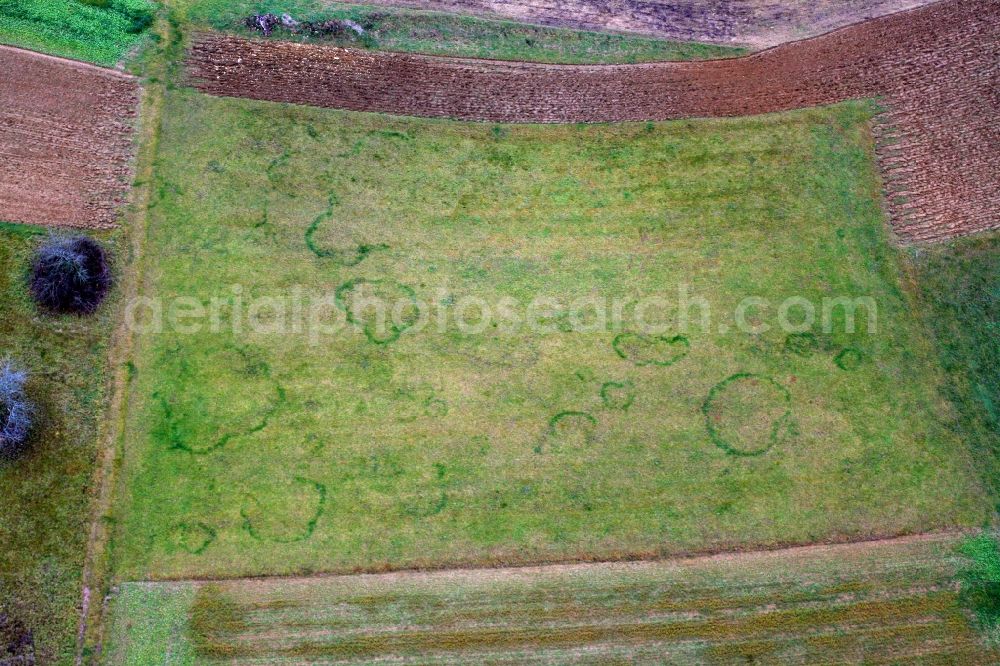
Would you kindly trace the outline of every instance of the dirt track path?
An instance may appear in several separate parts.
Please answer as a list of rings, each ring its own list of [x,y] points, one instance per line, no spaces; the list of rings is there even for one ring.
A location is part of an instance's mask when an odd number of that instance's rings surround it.
[[[133,124],[138,105],[139,85],[134,77],[112,70],[0,45],[0,220],[45,225],[100,228],[114,225],[117,206],[125,200],[130,185]]]
[[[880,97],[887,108],[877,129],[880,160],[888,190],[888,206],[895,231],[903,242],[935,240],[1000,227],[1000,125],[994,121],[1000,104],[1000,4],[994,0],[949,0],[857,25],[816,38],[788,44],[744,58],[693,63],[595,66],[540,65],[363,51],[204,34],[197,37],[188,57],[189,79],[201,90],[213,94],[357,110],[499,122],[601,122],[751,115],[833,103],[848,99]]]
[[[719,3],[700,0],[620,0],[613,2],[598,0],[369,0],[370,4],[488,16],[550,26],[641,34],[667,39],[767,48],[789,41],[818,35],[855,23],[928,4],[935,0],[723,0]]]

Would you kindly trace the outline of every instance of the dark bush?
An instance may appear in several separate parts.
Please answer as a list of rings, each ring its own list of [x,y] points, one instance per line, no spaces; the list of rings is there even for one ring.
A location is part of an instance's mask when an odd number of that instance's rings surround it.
[[[35,664],[35,655],[33,633],[20,622],[5,613],[0,612],[0,664]]]
[[[143,32],[149,28],[154,22],[154,15],[149,11],[140,9],[136,9],[129,12],[128,17],[130,24],[126,31],[130,34],[138,34]]]
[[[87,237],[54,237],[40,247],[34,261],[31,282],[31,293],[38,304],[48,310],[60,313],[87,314],[93,313],[104,299],[111,285],[112,279],[106,253],[99,243]]]
[[[269,12],[264,14],[257,14],[247,17],[244,22],[247,28],[261,32],[266,36],[269,36],[275,28],[281,24],[281,19],[276,15]]]
[[[0,457],[13,457],[22,451],[26,444],[31,427],[34,408],[24,393],[24,386],[27,379],[27,373],[16,368],[9,361],[0,364]]]

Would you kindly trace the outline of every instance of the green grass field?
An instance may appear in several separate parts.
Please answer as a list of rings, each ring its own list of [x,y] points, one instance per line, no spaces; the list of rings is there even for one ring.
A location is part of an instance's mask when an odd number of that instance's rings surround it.
[[[168,583],[132,583],[122,586],[114,602],[115,615],[106,652],[108,666],[156,664],[167,654],[171,664],[240,663],[491,663],[807,664],[828,663],[996,663],[997,654],[984,645],[964,609],[958,582],[972,564],[958,553],[954,536],[915,541],[849,545],[823,549],[651,563],[577,566],[502,571],[477,570],[434,573],[237,581],[218,584]]]
[[[919,287],[924,315],[937,343],[941,364],[949,378],[947,393],[959,410],[964,438],[973,445],[980,472],[993,489],[1000,488],[1000,340],[997,335],[1000,312],[1000,235],[990,234],[910,251],[915,282]]]
[[[104,403],[104,371],[112,309],[105,306],[95,318],[55,317],[39,313],[27,293],[26,282],[33,250],[45,232],[31,227],[0,224],[0,359],[10,358],[32,373],[27,391],[40,410],[27,452],[16,459],[0,461],[0,608],[33,630],[40,663],[63,663],[73,655],[81,589],[80,583],[89,515],[89,492],[93,474],[97,422]]]
[[[129,50],[136,46],[153,21],[154,4],[149,0],[0,0],[0,43],[11,45],[106,66],[113,66],[124,58]]]
[[[579,126],[509,126],[398,118],[211,98],[178,88],[184,37],[196,28],[242,32],[239,19],[253,11],[289,11],[301,19],[351,18],[372,28],[364,42],[328,41],[391,50],[552,62],[630,62],[736,56],[732,49],[313,0],[167,0],[159,47],[131,62],[155,5],[145,0],[0,0],[0,41],[108,66],[130,61],[157,96],[167,88],[163,127],[145,122],[143,141],[159,138],[151,184],[154,195],[140,265],[128,266],[127,230],[102,236],[117,252],[124,281],[141,274],[140,293],[168,307],[182,297],[219,310],[198,333],[173,325],[139,333],[129,369],[115,502],[101,519],[114,534],[90,581],[96,602],[115,582],[101,663],[482,662],[815,663],[819,661],[992,664],[999,660],[981,640],[1000,641],[1000,549],[989,533],[960,541],[958,536],[648,563],[197,583],[175,579],[664,557],[995,524],[1000,477],[1000,346],[997,342],[1000,236],[989,235],[933,247],[895,249],[886,236],[868,127],[874,108],[865,102],[747,119]],[[0,465],[0,609],[33,630],[39,663],[73,663],[99,428],[105,415],[108,343],[123,303],[109,303],[92,320],[38,314],[25,291],[28,264],[43,230],[0,222],[0,359],[11,357],[33,372],[29,392],[42,410],[27,455]],[[640,335],[629,305],[623,326],[574,331],[571,300],[664,298],[652,318],[675,322],[679,287],[712,309],[710,325],[667,325],[661,334]],[[775,306],[788,298],[868,297],[879,313],[850,334],[838,309],[831,329],[792,333],[777,328]],[[546,332],[498,325],[464,331],[453,320],[462,305],[513,303],[512,315],[538,297],[555,300],[541,317]],[[403,305],[400,322],[380,328],[368,309],[344,313],[370,293]],[[753,334],[736,330],[733,313],[746,296],[766,299],[748,319],[772,327]],[[333,332],[309,326],[309,300],[329,297],[322,323],[350,319]],[[428,304],[430,325],[414,326],[414,304]],[[95,621],[86,637],[86,656],[103,628]],[[479,306],[464,313],[476,328]]]
[[[167,99],[143,290],[150,297],[234,298],[231,285],[242,285],[241,299],[330,294],[349,307],[362,288],[432,303],[434,316],[470,296],[487,300],[598,296],[627,299],[659,294],[671,300],[684,283],[717,314],[710,326],[646,339],[624,331],[567,332],[568,311],[557,307],[546,320],[555,332],[489,330],[462,334],[455,325],[380,330],[360,311],[354,325],[315,340],[280,324],[273,302],[252,330],[230,305],[220,308],[218,331],[145,333],[138,340],[115,553],[118,580],[330,571],[670,554],[982,525],[992,506],[973,469],[957,413],[940,392],[947,382],[900,275],[903,257],[886,243],[867,128],[871,108],[863,103],[751,119],[595,126],[491,126],[306,109],[173,92]],[[736,303],[750,295],[770,299],[870,296],[878,305],[878,328],[787,335],[777,327],[751,336],[730,326]]]
[[[310,42],[439,55],[556,63],[624,63],[733,57],[747,53],[746,49],[697,43],[679,42],[627,35],[555,28],[436,12],[399,9],[382,6],[350,5],[320,0],[174,0],[171,5],[181,10],[194,25],[249,34],[242,21],[253,13],[271,12],[280,15],[287,12],[300,21],[319,21],[333,19],[352,19],[368,31],[362,38],[353,34],[326,38],[304,38],[279,30],[273,38],[305,40]]]

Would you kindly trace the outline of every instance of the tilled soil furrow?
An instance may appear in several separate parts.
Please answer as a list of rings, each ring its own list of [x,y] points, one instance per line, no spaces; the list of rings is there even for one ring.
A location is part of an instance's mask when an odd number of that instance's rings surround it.
[[[0,47],[0,67],[5,73],[0,93],[0,220],[52,226],[106,228],[115,225],[117,208],[126,198],[131,179],[132,133],[138,105],[139,85],[134,78],[117,72],[8,47]]]

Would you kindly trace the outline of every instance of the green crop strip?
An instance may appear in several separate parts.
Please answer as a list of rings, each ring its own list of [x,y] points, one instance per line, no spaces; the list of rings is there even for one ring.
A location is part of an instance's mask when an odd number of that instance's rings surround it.
[[[982,630],[996,643],[1000,638],[1000,548],[995,534],[987,531],[977,536],[968,538],[959,547],[959,552],[968,558],[967,565],[959,574],[962,583],[960,601],[975,614]]]
[[[0,42],[106,66],[113,66],[125,57],[126,53],[138,43],[153,23],[155,5],[147,0],[0,0]]]

